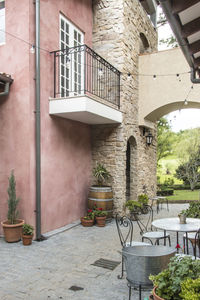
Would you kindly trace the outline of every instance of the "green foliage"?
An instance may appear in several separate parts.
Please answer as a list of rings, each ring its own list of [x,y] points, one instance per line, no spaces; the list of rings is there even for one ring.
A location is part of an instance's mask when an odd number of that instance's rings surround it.
[[[145,194],[140,194],[138,197],[138,202],[142,205],[140,206],[147,205],[148,204],[148,200],[149,200],[148,196]]]
[[[181,291],[180,296],[181,296],[183,300],[200,300],[200,278],[194,279],[189,278],[189,279],[184,280],[181,284]]]
[[[102,208],[98,208],[94,211],[94,215],[98,217],[103,217],[107,215],[107,211],[103,211]]]
[[[162,118],[158,121],[157,126],[157,164],[160,160],[160,159],[165,157],[172,153],[172,140],[173,134],[170,128],[169,122],[168,122],[166,118]]]
[[[164,40],[164,38],[159,40],[159,44],[161,45],[165,44],[167,48],[174,48],[178,47],[178,44],[176,38],[172,35],[171,34],[169,38],[165,38]]]
[[[17,210],[17,206],[19,202],[20,198],[16,198],[16,183],[13,169],[9,178],[9,185],[7,190],[8,194],[8,209],[7,218],[10,224],[15,224],[19,213]]]
[[[26,235],[33,235],[34,230],[33,226],[32,226],[29,224],[25,223],[24,225],[23,223],[22,230],[23,234]]]
[[[97,180],[98,186],[102,186],[111,176],[109,172],[107,170],[102,164],[98,163],[96,167],[96,168],[93,169],[93,174],[94,176]]]
[[[189,204],[189,208],[185,210],[186,217],[195,218],[200,218],[200,201],[196,202],[190,202]]]
[[[180,165],[179,166],[176,170],[176,172],[175,177],[183,180],[185,184],[189,183],[191,188],[191,190],[193,190],[200,179],[200,147],[197,152],[198,153],[193,154],[193,156],[190,156],[189,160],[186,162]]]
[[[178,256],[170,259],[170,262],[167,269],[163,270],[163,271],[156,275],[150,275],[150,280],[152,280],[154,285],[154,286],[158,287],[156,289],[156,294],[162,298],[166,300],[180,300],[182,299],[180,295],[181,291],[181,283],[185,280],[189,278],[194,279],[196,279],[200,277],[200,260],[192,260],[192,258],[188,256],[182,257]]]
[[[125,203],[125,207],[126,207],[128,208],[130,212],[135,213],[133,212],[138,213],[136,212],[141,211],[141,208],[142,206],[140,202],[133,200],[129,200]]]

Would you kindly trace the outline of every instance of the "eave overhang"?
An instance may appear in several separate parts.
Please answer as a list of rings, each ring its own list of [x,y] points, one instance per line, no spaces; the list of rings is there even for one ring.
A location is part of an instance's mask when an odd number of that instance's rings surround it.
[[[200,0],[189,0],[185,1],[181,0],[160,0],[161,5],[164,13],[168,21],[182,51],[191,69],[191,79],[193,83],[200,83],[200,77],[199,79],[200,71]]]

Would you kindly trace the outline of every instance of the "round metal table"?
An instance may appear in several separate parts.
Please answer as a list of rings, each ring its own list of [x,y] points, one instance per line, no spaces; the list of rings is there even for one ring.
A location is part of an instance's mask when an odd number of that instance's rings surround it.
[[[177,236],[177,244],[179,244],[179,232],[183,232],[187,235],[186,236],[187,254],[189,254],[188,245],[188,232],[196,232],[200,227],[200,219],[196,218],[186,218],[186,224],[180,224],[179,218],[178,217],[176,218],[166,218],[155,220],[152,223],[153,226],[159,229],[165,230],[164,231],[165,234],[167,230],[168,231],[171,231],[176,232]],[[177,247],[177,251],[178,253],[178,249]]]

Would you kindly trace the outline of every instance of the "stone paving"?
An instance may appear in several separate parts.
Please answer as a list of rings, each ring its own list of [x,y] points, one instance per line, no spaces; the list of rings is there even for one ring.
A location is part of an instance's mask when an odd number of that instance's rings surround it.
[[[35,240],[31,246],[23,246],[21,242],[10,244],[5,242],[3,238],[0,239],[0,251],[1,255],[0,264],[1,269],[0,282],[1,283],[0,296],[0,300],[15,300],[19,299],[44,300],[48,299],[53,300],[60,299],[69,300],[73,299],[92,300],[108,300],[112,299],[119,300],[128,300],[128,290],[125,276],[122,280],[117,279],[117,275],[121,272],[121,264],[116,267],[113,271],[91,265],[97,260],[101,258],[117,261],[121,261],[121,256],[118,251],[122,250],[121,249],[115,223],[114,220],[103,228],[95,226],[89,228],[77,225],[66,231],[51,236],[46,240],[42,242],[36,242]],[[188,207],[188,204],[170,204],[168,213],[165,203],[163,209],[157,214],[155,209],[154,219],[165,217],[177,216],[180,211]],[[134,240],[139,241],[141,240],[137,226],[137,224],[134,224]],[[138,300],[138,291],[133,291],[132,300]],[[73,291],[69,289],[72,286],[77,286],[84,289],[77,291]],[[174,248],[176,244],[175,234],[171,233],[173,246]],[[142,295],[143,299],[149,295],[150,291],[145,291]]]

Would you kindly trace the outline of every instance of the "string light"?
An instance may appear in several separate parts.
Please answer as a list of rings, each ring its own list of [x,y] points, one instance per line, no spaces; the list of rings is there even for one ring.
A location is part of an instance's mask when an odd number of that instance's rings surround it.
[[[103,76],[103,72],[102,68],[99,68],[98,72],[98,76],[101,78]]]
[[[156,75],[153,75],[153,79],[156,80]]]
[[[30,49],[30,53],[33,54],[35,53],[35,46],[33,44]]]
[[[66,63],[65,65],[69,70],[70,66],[70,61],[69,57],[66,57]]]
[[[193,88],[193,84],[190,88],[190,89],[184,101],[184,105],[188,105],[188,98]]]
[[[129,72],[128,74],[128,80],[132,79],[131,78],[131,74]]]

